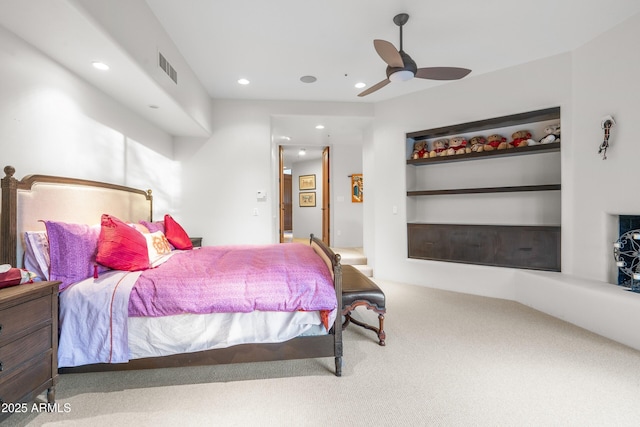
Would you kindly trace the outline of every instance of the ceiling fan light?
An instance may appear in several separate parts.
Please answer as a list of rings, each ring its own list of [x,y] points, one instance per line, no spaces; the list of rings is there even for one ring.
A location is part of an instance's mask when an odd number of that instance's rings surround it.
[[[401,81],[405,81],[409,80],[414,77],[414,73],[410,71],[406,70],[399,70],[389,75],[389,80],[393,82]]]

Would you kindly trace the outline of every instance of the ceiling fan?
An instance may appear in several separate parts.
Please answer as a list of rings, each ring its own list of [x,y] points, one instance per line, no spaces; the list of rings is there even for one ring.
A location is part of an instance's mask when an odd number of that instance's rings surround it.
[[[409,20],[409,15],[405,13],[397,14],[393,19],[393,22],[400,27],[400,47],[399,51],[395,48],[393,44],[387,41],[378,39],[374,39],[374,46],[377,53],[388,65],[386,70],[387,78],[383,80],[366,90],[358,94],[359,98],[368,95],[380,89],[388,84],[392,81],[405,81],[415,77],[424,79],[439,80],[456,80],[464,77],[472,71],[470,69],[454,67],[432,67],[418,68],[414,60],[407,54],[403,51],[403,35],[402,31],[403,25]]]

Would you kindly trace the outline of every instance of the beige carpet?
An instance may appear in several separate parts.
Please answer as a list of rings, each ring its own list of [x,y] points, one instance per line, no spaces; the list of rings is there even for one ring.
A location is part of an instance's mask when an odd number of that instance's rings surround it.
[[[15,426],[249,426],[407,426],[640,426],[640,352],[636,351],[515,303],[412,286],[378,281],[387,296],[387,347],[379,347],[373,333],[352,325],[344,333],[345,364],[342,378],[333,376],[333,359],[327,359],[129,372],[62,375],[58,387],[58,401],[69,412],[52,414],[14,414],[3,424]],[[375,321],[375,314],[359,308],[361,319]]]

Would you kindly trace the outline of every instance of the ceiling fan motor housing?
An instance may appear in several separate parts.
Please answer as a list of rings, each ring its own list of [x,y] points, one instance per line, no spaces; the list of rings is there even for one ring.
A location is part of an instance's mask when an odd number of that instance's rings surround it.
[[[388,66],[386,70],[387,78],[389,78],[393,74],[400,71],[409,71],[415,76],[417,70],[417,66],[415,62],[410,56],[403,51],[400,51],[399,53],[402,59],[404,66],[402,67],[392,67]]]

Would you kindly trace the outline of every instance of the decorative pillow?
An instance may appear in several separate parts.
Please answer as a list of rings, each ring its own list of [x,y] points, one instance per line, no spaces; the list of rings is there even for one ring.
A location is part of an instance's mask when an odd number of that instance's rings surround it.
[[[35,273],[40,280],[49,280],[49,268],[50,264],[49,251],[49,245],[46,231],[28,231],[24,233],[25,245],[24,259],[23,264],[25,269]]]
[[[154,263],[161,259],[165,255],[171,253],[171,249],[168,241],[164,234],[160,231],[156,231],[156,232],[143,235],[146,240],[147,247],[149,260],[152,266],[155,266]]]
[[[180,224],[178,224],[169,214],[165,214],[164,219],[165,233],[168,240],[176,249],[181,249],[186,250],[193,249],[193,245],[188,235],[185,231]]]
[[[144,220],[142,220],[138,223],[146,227],[149,231],[151,233],[158,231],[161,231],[164,235],[165,233],[164,221],[156,221],[152,222]]]
[[[98,243],[98,249],[96,259],[98,263],[116,270],[131,271],[143,270],[150,267],[149,257],[146,239],[142,233],[113,216],[103,214],[101,220],[101,225]]]
[[[49,279],[62,281],[59,288],[61,291],[71,284],[93,276],[96,263],[96,254],[98,247],[98,239],[101,227],[82,224],[67,223],[52,221],[44,221],[46,227],[49,244],[50,265],[49,270]]]
[[[144,225],[140,223],[127,223],[129,226],[134,228],[140,232],[144,234],[146,234],[150,233],[149,229]]]
[[[139,221],[139,223],[144,226],[148,229],[150,233],[155,233],[153,232],[159,231],[166,235],[164,221],[157,221],[151,222],[144,220]],[[169,245],[172,251],[175,247],[169,241]]]

